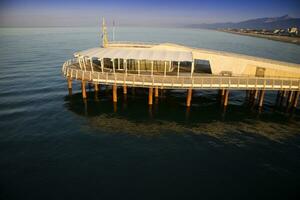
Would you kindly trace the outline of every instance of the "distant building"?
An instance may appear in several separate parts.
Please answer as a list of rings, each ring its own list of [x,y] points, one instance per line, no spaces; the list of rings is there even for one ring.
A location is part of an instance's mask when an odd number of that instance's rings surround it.
[[[299,31],[297,27],[291,27],[293,28],[289,28],[288,31],[291,35],[292,34],[298,35],[299,33]]]
[[[278,34],[280,31],[281,30],[277,29],[273,31],[274,34]]]

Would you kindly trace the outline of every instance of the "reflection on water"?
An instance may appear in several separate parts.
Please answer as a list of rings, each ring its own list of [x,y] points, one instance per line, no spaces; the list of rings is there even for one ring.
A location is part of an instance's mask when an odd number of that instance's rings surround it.
[[[0,87],[0,199],[155,199],[159,196],[164,199],[188,199],[284,199],[299,194],[300,161],[299,108],[294,113],[286,112],[285,107],[275,107],[276,93],[266,92],[265,105],[260,114],[256,107],[251,108],[245,98],[245,92],[230,92],[229,105],[225,112],[220,105],[216,91],[201,91],[193,92],[192,107],[188,111],[185,106],[185,93],[176,90],[163,92],[150,110],[147,104],[147,90],[128,90],[126,102],[120,89],[118,96],[118,104],[113,105],[110,87],[104,88],[97,94],[90,91],[86,102],[82,101],[79,82],[73,82],[73,95],[68,96],[66,80],[61,74],[61,65],[77,51],[99,45],[99,28],[51,28],[1,29],[0,34]],[[138,28],[133,27],[116,29],[116,39],[161,42],[176,42],[197,47],[223,50],[300,63],[300,46],[296,45],[205,30]]]
[[[65,97],[65,105],[69,110],[86,118],[91,128],[98,129],[102,132],[111,133],[124,133],[134,135],[152,136],[165,133],[180,134],[200,134],[210,136],[226,143],[241,143],[250,141],[257,136],[263,137],[273,141],[282,142],[298,133],[299,125],[299,111],[287,112],[284,107],[276,107],[276,95],[273,91],[266,95],[266,102],[262,110],[248,103],[244,92],[232,92],[230,99],[231,105],[225,109],[220,105],[218,95],[216,91],[198,91],[194,92],[191,108],[185,108],[185,93],[181,91],[165,91],[159,98],[155,99],[155,103],[151,106],[147,106],[147,96],[146,89],[136,88],[127,95],[119,94],[118,98],[118,103],[112,103],[110,92],[107,88],[99,93],[89,92],[88,99],[83,101],[80,93]]]

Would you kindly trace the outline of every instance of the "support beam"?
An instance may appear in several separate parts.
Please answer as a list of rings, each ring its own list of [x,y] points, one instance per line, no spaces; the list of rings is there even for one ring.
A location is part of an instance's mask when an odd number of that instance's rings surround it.
[[[151,87],[149,88],[148,99],[148,104],[151,105],[153,104],[153,88]]]
[[[223,87],[222,90],[221,88],[219,92],[220,96],[220,103],[221,105],[224,104],[224,100],[225,90]]]
[[[83,99],[86,99],[87,98],[86,91],[86,82],[84,81],[83,80],[81,86],[82,84],[82,95]]]
[[[98,85],[98,83],[94,83],[94,90],[97,91],[99,90]]]
[[[113,72],[115,75],[115,64],[114,59],[111,59],[113,67]]]
[[[220,89],[218,93],[220,99],[220,103],[223,104],[225,92],[225,89]]]
[[[229,90],[227,89],[225,90],[224,99],[224,106],[225,108],[228,104]]]
[[[164,77],[166,77],[166,72],[167,62],[165,60],[164,65]]]
[[[113,110],[115,114],[117,111],[117,102],[114,102],[113,105]]]
[[[84,115],[87,116],[88,114],[88,108],[87,110],[88,106],[87,101],[86,99],[83,99],[84,109]]]
[[[123,65],[125,68],[125,73],[127,76],[127,60],[125,59],[123,59]]]
[[[127,87],[125,83],[123,86],[123,94],[126,95],[127,93]]]
[[[154,63],[155,62],[151,61],[151,76],[153,76],[153,72],[154,68],[153,70],[154,66]]]
[[[104,59],[99,59],[101,63],[101,71],[103,74],[104,70]]]
[[[83,57],[83,61],[84,71],[86,71],[86,62],[85,57]]]
[[[180,62],[178,62],[177,73],[177,77],[179,77],[180,66]]]
[[[68,89],[72,89],[72,79],[70,77],[67,79],[68,85]]]
[[[193,76],[194,70],[194,59],[191,64],[191,78]]]
[[[283,97],[286,97],[287,93],[287,90],[284,90],[283,95]]]
[[[91,71],[94,72],[93,63],[93,61],[92,56],[90,59]]]
[[[259,103],[259,107],[262,107],[263,105],[264,98],[265,90],[261,90],[260,92]]]
[[[157,85],[155,88],[155,98],[158,98],[159,96],[159,90]]]
[[[138,75],[140,75],[140,60],[138,60]]]
[[[286,105],[287,107],[291,104],[293,97],[293,91],[289,91]]]
[[[68,90],[70,97],[72,94],[72,80],[69,76],[67,80],[68,86]]]
[[[117,86],[118,85],[114,84],[112,89],[113,89],[112,93],[113,91],[113,102],[116,103],[117,101]]]
[[[97,103],[99,101],[98,94],[98,84],[95,84],[94,82],[94,98]]]
[[[255,90],[254,95],[254,99],[256,100],[258,96],[258,90]]]
[[[81,58],[82,57],[78,57],[79,66],[82,71],[83,68]]]
[[[225,89],[222,89],[221,94],[223,97],[225,94]]]
[[[187,97],[186,102],[186,106],[189,107],[191,106],[192,92],[192,88],[189,88],[187,91]]]
[[[297,91],[294,98],[293,107],[296,108],[298,103],[300,91]]]

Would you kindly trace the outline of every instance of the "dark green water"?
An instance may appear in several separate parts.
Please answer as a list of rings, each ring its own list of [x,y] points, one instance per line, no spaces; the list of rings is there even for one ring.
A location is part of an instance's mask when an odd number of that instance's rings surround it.
[[[286,109],[275,106],[276,93],[267,92],[263,110],[249,107],[244,92],[232,92],[227,110],[221,109],[216,91],[194,91],[191,110],[185,110],[185,93],[176,90],[170,91],[161,96],[151,109],[147,106],[147,93],[142,89],[136,90],[134,95],[130,89],[125,99],[120,91],[117,108],[111,103],[111,89],[102,87],[97,99],[92,89],[88,93],[87,102],[82,101],[79,84],[74,82],[73,95],[69,97],[65,80],[61,73],[62,63],[71,57],[73,52],[95,46],[99,41],[99,35],[96,28],[38,28],[34,29],[0,29],[0,195],[1,199],[177,199],[298,199],[300,184],[300,113],[299,108],[289,113]],[[286,61],[300,63],[300,46],[254,38],[202,30],[127,28],[117,30],[118,40],[162,41],[175,42],[192,46],[230,51]]]

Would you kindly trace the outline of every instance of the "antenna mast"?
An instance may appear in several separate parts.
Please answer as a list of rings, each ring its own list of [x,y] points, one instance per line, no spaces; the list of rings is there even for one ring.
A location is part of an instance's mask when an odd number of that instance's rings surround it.
[[[107,31],[104,16],[102,19],[102,47],[105,47],[103,48],[107,47],[108,42]]]
[[[115,21],[113,19],[113,41],[115,41]]]

